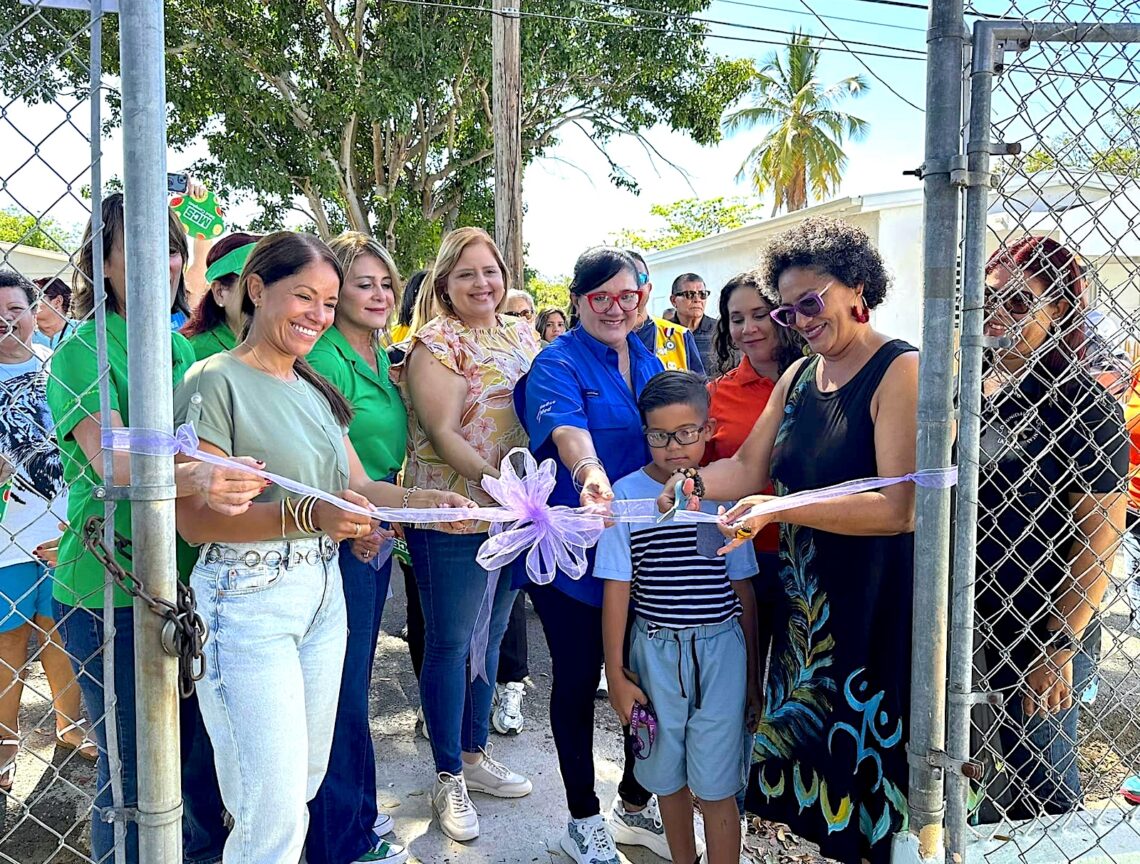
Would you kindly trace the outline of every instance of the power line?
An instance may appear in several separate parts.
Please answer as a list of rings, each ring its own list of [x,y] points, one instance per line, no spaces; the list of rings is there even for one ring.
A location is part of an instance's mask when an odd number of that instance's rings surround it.
[[[832,15],[823,15],[824,19],[866,25],[872,25],[878,28],[892,29],[925,34],[926,30],[921,28],[875,21],[871,21]],[[809,12],[796,9],[789,9],[741,0],[718,0],[723,4],[758,10],[781,12],[792,15],[803,16],[810,16]]]
[[[633,29],[640,32],[673,33],[669,28],[635,25],[621,21],[590,18],[521,10],[513,14],[528,18],[551,20],[582,25],[596,24],[600,26]],[[385,2],[414,6],[493,14],[502,14],[488,7],[482,6],[464,5],[436,0],[385,0]],[[895,60],[907,60],[925,62],[925,56],[916,54],[886,54],[825,45],[815,45],[816,50]],[[708,32],[702,35],[707,38],[751,44],[785,47],[787,42]],[[776,31],[788,36],[796,35],[791,31]]]
[[[860,57],[852,51],[851,53],[864,69],[878,81],[884,85],[891,93],[908,105],[921,113],[925,113],[924,109],[920,106],[909,100],[900,93],[890,84],[881,77]],[[833,36],[837,36],[827,23],[819,16],[806,0],[800,0],[800,2],[819,22]],[[846,45],[847,43],[840,39],[839,41]]]
[[[580,2],[595,6],[673,19],[682,19],[700,23],[785,35],[793,35],[792,31],[737,22],[702,17],[686,13],[662,11],[627,5],[606,0],[580,0]],[[844,40],[832,35],[830,36],[813,36],[817,40],[841,42],[845,45],[855,45],[891,51],[905,51],[925,55],[925,50],[891,45],[853,40]]]
[[[858,2],[870,3],[872,4],[896,7],[920,10],[924,12],[929,12],[929,7],[924,4],[905,2],[902,0],[858,0]]]

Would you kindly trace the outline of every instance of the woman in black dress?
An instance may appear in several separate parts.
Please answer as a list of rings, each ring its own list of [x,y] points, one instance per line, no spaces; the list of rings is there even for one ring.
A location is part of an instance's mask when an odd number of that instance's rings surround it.
[[[789,824],[795,833],[820,845],[823,855],[845,862],[888,862],[891,836],[906,825],[907,763],[905,753],[909,699],[914,499],[913,484],[901,484],[750,519],[729,546],[737,545],[772,521],[779,521],[782,594],[773,615],[775,629],[763,716],[756,733],[747,808],[761,817]],[[700,469],[707,496],[724,501],[744,497],[728,515],[729,522],[771,496],[750,494],[774,482],[778,496],[867,477],[903,475],[914,471],[918,358],[914,347],[876,332],[870,325],[870,310],[883,301],[889,280],[880,257],[863,231],[833,219],[810,219],[775,239],[760,272],[766,290],[779,296],[773,319],[803,336],[815,355],[797,362],[782,377],[750,435],[735,456]]]

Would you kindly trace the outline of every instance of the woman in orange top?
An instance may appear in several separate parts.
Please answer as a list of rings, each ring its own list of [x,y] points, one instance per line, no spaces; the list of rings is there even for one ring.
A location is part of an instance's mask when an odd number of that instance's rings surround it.
[[[737,366],[708,384],[710,396],[710,420],[715,425],[706,450],[705,464],[734,455],[751,431],[767,402],[779,377],[804,351],[804,344],[792,329],[775,326],[769,314],[774,307],[762,294],[756,275],[744,272],[729,280],[720,292],[718,324],[713,343],[721,369],[735,350],[742,358]],[[774,523],[760,531],[753,541],[759,570],[753,581],[756,593],[761,651],[765,653],[771,630],[771,616],[778,586],[779,525]]]

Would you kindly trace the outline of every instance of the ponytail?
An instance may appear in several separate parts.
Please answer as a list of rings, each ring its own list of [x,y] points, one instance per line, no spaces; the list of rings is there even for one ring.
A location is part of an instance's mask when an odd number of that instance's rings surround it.
[[[310,384],[324,397],[339,425],[347,429],[353,419],[354,413],[351,405],[343,395],[330,381],[320,374],[303,358],[298,357],[294,362],[293,368],[298,377]]]

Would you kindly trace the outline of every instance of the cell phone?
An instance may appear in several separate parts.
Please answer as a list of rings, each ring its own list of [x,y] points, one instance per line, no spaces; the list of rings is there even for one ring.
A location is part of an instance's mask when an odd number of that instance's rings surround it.
[[[188,175],[183,173],[167,173],[168,192],[182,194],[186,193],[188,189]]]

